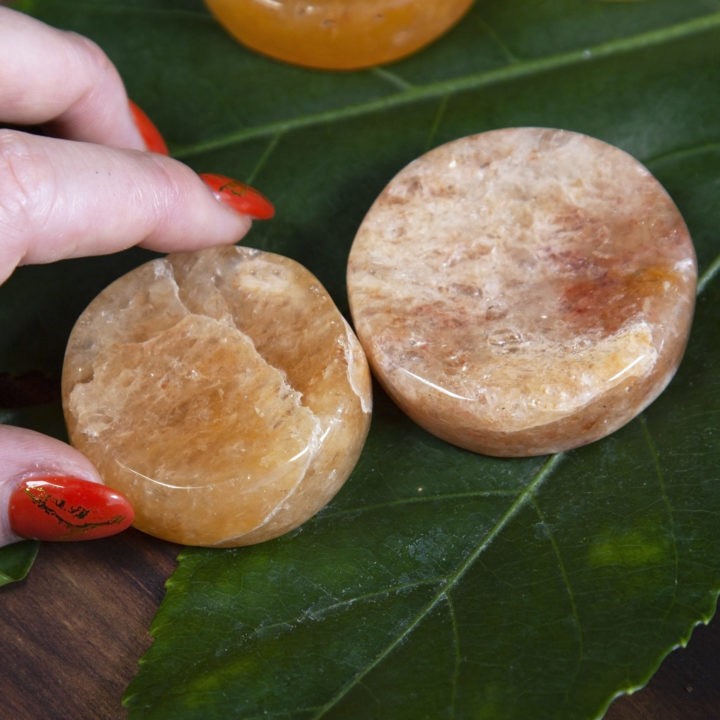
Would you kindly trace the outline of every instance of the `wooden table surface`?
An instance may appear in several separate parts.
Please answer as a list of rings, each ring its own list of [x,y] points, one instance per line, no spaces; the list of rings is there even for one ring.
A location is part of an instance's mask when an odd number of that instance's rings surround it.
[[[78,544],[44,544],[29,577],[23,582],[0,589],[0,604],[3,620],[0,624],[0,717],[16,720],[116,720],[127,717],[119,701],[137,666],[137,660],[151,642],[147,631],[164,591],[164,581],[173,571],[178,548],[131,530],[113,538]],[[633,695],[615,700],[605,720],[715,720],[720,714],[720,617],[709,625],[697,627],[688,648],[676,651],[667,658],[647,688]]]

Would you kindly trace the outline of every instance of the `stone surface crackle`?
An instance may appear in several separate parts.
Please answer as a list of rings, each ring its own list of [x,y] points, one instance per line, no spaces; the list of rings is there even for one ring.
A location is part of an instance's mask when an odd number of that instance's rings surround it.
[[[596,440],[628,422],[660,393],[676,371],[685,347],[693,313],[697,270],[693,245],[683,219],[669,196],[643,165],[619,149],[579,133],[540,128],[511,128],[469,137],[436,148],[401,171],[379,196],[359,228],[348,262],[348,289],[355,328],[377,376],[396,402],[422,426],[442,438],[471,450],[494,455],[532,455],[561,451]]]
[[[92,302],[75,325],[69,340],[63,374],[63,401],[71,442],[94,460],[106,483],[126,493],[136,509],[136,527],[165,539],[193,545],[239,545],[265,541],[299,525],[327,503],[352,471],[367,435],[372,402],[369,373],[363,350],[325,290],[306,269],[284,257],[246,248],[232,247],[172,255],[145,264],[112,284]]]

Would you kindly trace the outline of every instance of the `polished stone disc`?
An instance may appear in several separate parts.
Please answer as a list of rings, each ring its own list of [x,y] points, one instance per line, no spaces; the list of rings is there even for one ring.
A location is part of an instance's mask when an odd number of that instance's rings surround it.
[[[354,325],[376,375],[396,403],[421,426],[449,442],[482,453],[501,456],[534,455],[564,450],[599,439],[625,424],[659,395],[676,371],[686,344],[694,307],[697,267],[692,241],[679,211],[659,182],[634,158],[617,148],[582,134],[551,129],[513,128],[479,134],[440,146],[408,165],[387,185],[366,216],[353,243],[348,266],[348,291]]]
[[[368,363],[354,334],[317,278],[289,258],[242,247],[228,247],[173,255],[146,263],[113,283],[93,301],[78,320],[68,342],[63,373],[63,403],[71,442],[93,461],[107,484],[123,492],[134,505],[138,529],[174,542],[197,545],[244,545],[263,541],[295,528],[324,506],[340,488],[356,464],[368,430],[371,407],[371,389]]]

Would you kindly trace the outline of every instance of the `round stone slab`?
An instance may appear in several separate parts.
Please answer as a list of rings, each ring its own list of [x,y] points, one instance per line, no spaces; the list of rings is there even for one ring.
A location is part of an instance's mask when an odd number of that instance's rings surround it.
[[[583,445],[609,434],[638,414],[664,389],[677,368],[686,344],[694,307],[697,267],[692,241],[680,213],[664,189],[641,164],[621,150],[581,134],[553,129],[513,128],[479,134],[440,146],[404,168],[378,197],[360,227],[350,252],[347,281],[352,318],[376,376],[396,403],[421,426],[449,442],[477,452],[500,456],[520,456],[550,453]]]
[[[300,525],[329,501],[353,470],[367,436],[371,407],[371,384],[367,361],[355,335],[317,279],[298,263],[275,254],[239,247],[227,247],[173,255],[146,263],[113,283],[94,299],[78,320],[68,341],[62,379],[63,404],[71,442],[96,464],[107,485],[122,491],[134,505],[138,529],[177,543],[208,546],[246,545],[270,539]]]

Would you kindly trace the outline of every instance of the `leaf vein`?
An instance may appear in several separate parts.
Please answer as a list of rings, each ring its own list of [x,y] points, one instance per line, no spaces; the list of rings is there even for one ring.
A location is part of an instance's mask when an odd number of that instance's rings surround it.
[[[678,148],[646,159],[645,164],[649,166],[658,165],[665,163],[687,158],[708,153],[716,152],[720,150],[720,141],[713,141],[698,145]]]
[[[319,720],[395,650],[402,644],[405,640],[450,592],[475,563],[482,554],[509,523],[532,499],[534,495],[558,466],[564,456],[561,452],[550,457],[516,496],[514,500],[476,547],[460,565],[454,573],[450,574],[446,581],[438,591],[397,636],[364,668],[358,672],[322,707],[313,720]]]
[[[393,595],[398,595],[408,591],[416,590],[428,586],[432,587],[437,586],[441,583],[441,578],[427,578],[416,582],[408,583],[385,588],[379,591],[356,596],[315,609],[309,608],[296,618],[288,620],[279,620],[273,623],[261,624],[254,629],[254,634],[261,635],[276,628],[289,628],[296,624],[307,621],[316,622],[320,621],[329,615],[340,610],[365,602],[374,602],[378,600],[386,599]]]
[[[319,521],[338,517],[382,510],[409,505],[472,499],[515,496],[516,492],[512,490],[487,490],[485,491],[474,491],[436,495],[426,495],[415,497],[400,498],[395,500],[343,509],[328,509],[321,511],[318,516]]]
[[[426,143],[426,148],[429,149],[433,146],[436,136],[441,125],[447,109],[449,99],[449,95],[445,95],[441,99],[434,117],[428,136]]]
[[[401,90],[406,90],[413,87],[412,83],[411,83],[400,76],[396,73],[389,70],[383,67],[375,67],[370,69],[370,73],[388,83],[392,86]]]
[[[433,99],[460,92],[480,89],[530,76],[541,74],[571,66],[654,46],[678,39],[720,28],[720,12],[682,22],[663,28],[614,39],[586,48],[580,48],[542,58],[538,58],[509,64],[483,72],[438,81],[422,86],[414,86],[397,93],[355,104],[249,127],[214,138],[177,148],[175,155],[180,160],[200,153],[259,138],[337,122]]]
[[[448,593],[445,597],[452,631],[452,638],[454,653],[454,664],[451,689],[451,693],[449,705],[450,710],[449,717],[454,718],[456,715],[457,699],[461,662],[460,641],[460,634],[452,596]]]
[[[513,64],[518,62],[522,59],[511,50],[509,46],[505,43],[490,23],[486,21],[483,17],[476,13],[473,17],[476,21],[482,32],[490,38],[500,50],[509,64]]]
[[[257,162],[255,166],[247,177],[246,182],[252,185],[261,171],[267,164],[269,159],[277,147],[282,136],[282,133],[278,133],[271,138]]]
[[[578,653],[573,681],[568,683],[565,692],[567,700],[576,678],[579,674],[580,668],[585,656],[585,640],[576,597],[572,587],[565,563],[554,533],[548,523],[537,500],[533,497],[532,505],[545,531],[554,555],[567,596],[577,637]]]
[[[698,278],[697,291],[698,296],[702,294],[710,283],[720,272],[720,254],[714,260]]]
[[[673,595],[666,611],[666,618],[677,603],[677,598],[679,582],[679,560],[674,513],[668,494],[663,470],[658,449],[650,431],[645,413],[640,415],[640,424],[642,432],[652,459],[658,485],[660,489],[663,504],[668,517],[668,527],[672,541],[672,548],[674,568],[673,589]]]

